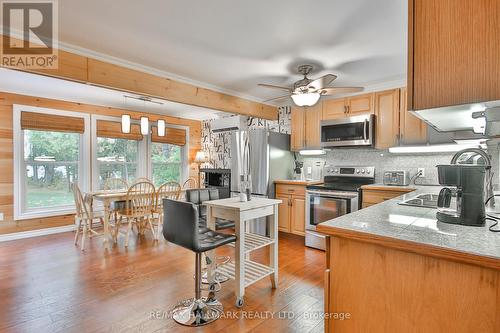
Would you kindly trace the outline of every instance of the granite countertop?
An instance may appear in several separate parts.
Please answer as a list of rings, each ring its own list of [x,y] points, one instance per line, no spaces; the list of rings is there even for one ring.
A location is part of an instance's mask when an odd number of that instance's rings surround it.
[[[295,180],[275,180],[274,183],[277,184],[297,185],[307,186],[312,185],[316,185],[324,183],[322,182],[324,181],[319,181]]]
[[[488,227],[493,222],[487,220],[485,227],[472,227],[449,224],[438,222],[435,217],[437,210],[430,208],[415,207],[399,205],[401,201],[414,197],[419,194],[430,193],[437,194],[442,187],[436,186],[417,186],[412,186],[415,191],[332,220],[324,222],[318,226],[318,231],[328,234],[369,240],[370,238],[389,241],[394,240],[408,242],[408,246],[417,252],[419,247],[423,248],[427,246],[426,251],[436,251],[445,253],[450,257],[458,257],[467,256],[472,260],[476,259],[486,261],[490,267],[500,268],[500,233],[489,232]],[[497,202],[496,211],[500,211],[500,202]],[[404,243],[398,241],[398,247],[404,247]]]

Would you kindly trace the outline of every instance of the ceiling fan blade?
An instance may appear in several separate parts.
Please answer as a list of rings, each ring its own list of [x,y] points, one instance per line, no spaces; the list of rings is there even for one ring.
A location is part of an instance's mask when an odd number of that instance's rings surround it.
[[[268,88],[277,89],[288,91],[290,91],[290,88],[281,86],[273,85],[269,84],[265,84],[259,83],[258,86],[264,87]]]
[[[273,98],[266,100],[263,101],[263,103],[264,103],[277,100],[281,99],[288,98],[291,96],[289,95],[283,95],[285,96],[281,96]]]
[[[308,84],[308,87],[312,87],[315,89],[320,89],[328,87],[337,77],[336,75],[332,74],[328,74],[312,81]]]
[[[333,87],[331,88],[327,88],[319,89],[318,92],[322,95],[328,95],[343,94],[360,92],[364,90],[364,88],[362,87]]]

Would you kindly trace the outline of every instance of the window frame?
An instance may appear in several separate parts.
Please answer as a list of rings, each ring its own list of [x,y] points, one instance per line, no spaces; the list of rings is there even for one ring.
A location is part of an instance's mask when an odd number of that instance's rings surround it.
[[[75,213],[75,205],[41,208],[27,209],[26,204],[26,183],[25,179],[26,171],[26,165],[24,159],[24,130],[21,129],[21,111],[34,112],[44,114],[55,114],[65,116],[79,117],[84,119],[84,133],[80,135],[78,170],[78,185],[82,191],[88,191],[90,187],[90,139],[91,133],[90,114],[86,113],[71,111],[14,104],[13,107],[13,125],[14,189],[14,201],[13,205],[14,211],[14,220],[22,220],[48,217],[66,215]]]
[[[101,189],[99,189],[98,172],[97,149],[97,143],[98,139],[97,134],[97,121],[102,120],[120,122],[121,124],[121,118],[117,117],[110,116],[96,115],[91,116],[92,129],[91,133],[92,147],[92,178],[91,182],[93,191],[97,191]],[[144,136],[142,141],[138,141],[137,172],[136,178],[147,177],[147,166],[140,161],[144,161],[147,156],[148,150],[147,144],[147,140]],[[131,120],[131,124],[140,124],[140,121]]]

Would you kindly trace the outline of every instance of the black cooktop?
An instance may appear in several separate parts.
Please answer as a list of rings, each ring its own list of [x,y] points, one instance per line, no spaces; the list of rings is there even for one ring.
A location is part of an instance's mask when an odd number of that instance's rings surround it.
[[[375,182],[374,178],[338,177],[326,176],[324,184],[316,185],[311,185],[307,186],[307,189],[325,190],[348,191],[355,192],[359,192],[361,186],[371,184]]]

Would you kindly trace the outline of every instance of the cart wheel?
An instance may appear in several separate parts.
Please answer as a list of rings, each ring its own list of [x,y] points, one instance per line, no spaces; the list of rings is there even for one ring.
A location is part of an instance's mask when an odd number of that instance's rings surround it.
[[[244,301],[243,297],[241,298],[237,298],[236,303],[236,307],[240,308],[244,305]]]

